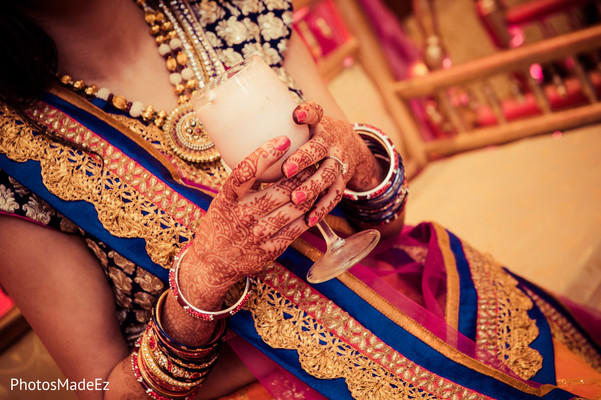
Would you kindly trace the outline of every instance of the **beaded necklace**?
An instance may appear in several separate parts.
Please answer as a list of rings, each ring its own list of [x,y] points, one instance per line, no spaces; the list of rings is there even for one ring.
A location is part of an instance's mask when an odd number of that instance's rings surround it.
[[[166,67],[170,73],[170,81],[178,98],[178,106],[169,113],[163,110],[156,111],[151,105],[145,106],[139,101],[129,102],[125,97],[111,93],[107,88],[98,88],[94,85],[87,85],[81,80],[75,80],[68,75],[60,76],[59,81],[76,92],[90,98],[98,98],[107,102],[110,106],[146,123],[151,123],[162,129],[168,144],[177,156],[187,161],[199,163],[213,162],[219,159],[220,155],[207,135],[189,100],[193,94],[225,69],[205,37],[204,31],[190,7],[187,0],[172,0],[167,4],[160,0],[158,4],[159,9],[154,9],[147,4],[145,0],[135,0],[144,12],[144,18],[158,47],[159,54],[165,59]]]

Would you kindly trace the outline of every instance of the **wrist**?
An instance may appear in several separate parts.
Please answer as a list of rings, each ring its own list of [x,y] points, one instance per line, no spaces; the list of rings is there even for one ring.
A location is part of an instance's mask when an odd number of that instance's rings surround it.
[[[210,271],[204,270],[204,273],[198,274],[190,273],[190,267],[197,267],[197,262],[187,257],[188,253],[194,254],[190,246],[185,246],[174,258],[174,262],[169,275],[170,288],[174,298],[188,314],[196,318],[210,321],[225,318],[234,314],[240,310],[249,298],[252,284],[252,276],[247,276],[240,292],[237,296],[238,300],[229,305],[224,305],[224,299],[237,280],[233,277],[225,275],[219,271]],[[184,278],[189,284],[186,289],[180,284]],[[188,267],[181,271],[185,259]],[[206,257],[202,262],[207,263]],[[210,259],[207,264],[211,265]]]
[[[401,157],[395,149],[391,140],[382,132],[376,128],[366,125],[355,124],[353,128],[365,142],[375,158],[386,163],[385,176],[376,186],[368,190],[358,191],[347,188],[344,193],[341,206],[352,223],[356,226],[382,226],[400,218],[403,214],[408,192],[407,182],[404,175],[404,171]]]
[[[348,188],[353,191],[362,192],[370,190],[374,188],[384,180],[387,166],[389,165],[378,160],[370,150],[366,143],[357,135],[357,139],[359,143],[359,156],[357,164],[355,164],[361,168],[356,168],[355,173],[347,183]]]
[[[224,300],[230,288],[243,278],[234,273],[222,259],[214,255],[209,249],[201,248],[196,240],[192,244],[182,247],[178,253],[174,258],[170,276],[172,276],[176,267],[178,268],[178,285],[181,291],[192,304],[200,308],[213,311],[221,309]],[[170,284],[174,283],[170,279]]]

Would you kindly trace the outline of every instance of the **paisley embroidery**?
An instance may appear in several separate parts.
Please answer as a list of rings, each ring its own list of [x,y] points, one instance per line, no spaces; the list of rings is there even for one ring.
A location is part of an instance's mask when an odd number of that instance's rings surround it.
[[[330,378],[344,377],[354,397],[381,399],[399,398],[432,399],[438,398],[481,399],[486,398],[423,369],[389,347],[331,302],[321,299],[318,293],[274,264],[257,282],[257,290],[248,304],[258,330],[264,340],[275,347],[295,349],[304,368],[316,377]],[[17,117],[5,107],[0,110],[0,128],[5,132],[0,139],[0,149],[13,160],[22,161],[32,158],[40,161],[44,182],[49,189],[65,200],[84,200],[96,206],[102,223],[115,235],[146,237],[148,254],[160,265],[168,266],[174,250],[173,237],[189,238],[201,213],[145,172],[141,167],[85,128],[47,107],[40,108],[36,116],[58,133],[103,155],[106,162],[102,166],[94,156],[50,141],[24,127]],[[281,53],[285,51],[292,18],[289,2],[279,0],[222,2],[204,0],[193,3],[210,41],[226,65],[232,65],[244,55],[259,50],[293,91],[295,86],[293,80],[281,67]],[[155,295],[165,290],[164,284],[155,277],[125,259],[102,243],[89,239],[88,244],[96,254],[112,282],[118,307],[118,316],[129,343],[139,336],[148,320]],[[519,339],[524,346],[513,352],[504,352],[503,345],[516,338],[514,331],[524,326],[509,325],[507,321],[498,314],[495,319],[478,319],[485,333],[495,339],[499,330],[503,331],[496,350],[511,367],[518,351],[525,351],[530,360],[537,359],[527,346],[532,330]],[[494,278],[488,285],[505,294],[508,299],[503,315],[516,315],[522,319],[529,307],[517,293],[514,283],[486,262],[481,271],[482,288],[486,279]],[[200,171],[197,166],[174,162],[186,178],[194,182],[218,186],[224,175],[216,165],[214,171]],[[125,117],[119,118],[165,154],[170,154],[155,131]],[[121,203],[125,196],[131,206],[118,215],[119,224],[114,224],[114,209],[101,205],[107,201]],[[7,208],[14,207],[9,192],[0,189],[0,202]],[[31,205],[31,209],[37,218],[42,208]],[[256,15],[252,13],[266,10],[267,14]],[[224,25],[217,22],[227,15]],[[530,373],[531,366],[521,373]]]
[[[13,214],[15,210],[21,206],[16,202],[14,192],[5,186],[0,184],[0,210],[10,214]]]
[[[205,30],[210,44],[232,63],[236,63],[244,56],[262,52],[261,45],[255,41],[262,39],[256,13],[244,14],[254,10],[270,10],[282,16],[287,26],[291,25],[291,4],[287,1],[269,1],[267,7],[260,1],[238,1],[238,6],[224,1],[192,0],[191,4]],[[88,245],[99,259],[112,283],[114,294],[118,308],[117,316],[130,346],[143,330],[149,316],[141,306],[149,304],[146,296],[135,299],[135,293],[142,292],[154,296],[165,289],[164,285],[158,278],[128,261],[101,242],[81,231]],[[217,188],[228,175],[229,170],[216,163],[203,170],[197,165],[183,162],[178,158],[171,155],[163,140],[161,130],[152,126],[145,126],[138,121],[124,116],[114,115],[116,119],[150,143],[169,158],[184,178],[191,182]],[[79,229],[69,220],[46,205],[43,201],[8,176],[9,184],[0,189],[0,210],[10,213],[26,214],[21,204],[31,203],[26,207],[33,218],[67,232],[75,232]],[[28,158],[27,153],[32,149],[40,149],[48,144],[40,136],[32,135],[29,130],[24,137],[18,137],[19,130],[26,128],[16,115],[10,113],[7,107],[0,110],[0,128],[4,133],[0,143],[0,147],[8,146],[15,160],[24,161]],[[228,14],[241,19],[247,37],[232,52],[222,53],[226,42],[214,32],[214,24]],[[78,145],[94,147],[99,145],[93,134],[77,124],[67,126],[61,115],[51,113],[38,116],[47,120],[49,124]],[[41,155],[46,159],[60,157],[86,166],[91,175],[101,170],[94,159],[54,144],[48,146],[50,155]],[[162,208],[168,207],[168,194],[155,190],[154,183],[130,175],[128,183],[137,185],[139,194],[149,196]],[[45,177],[59,189],[71,184],[80,189],[89,188],[89,183],[83,186],[75,180],[82,178],[71,170],[62,170],[57,174]],[[295,84],[281,67],[281,56],[266,56],[278,74],[298,97],[300,92],[294,88]],[[173,245],[156,246],[153,259],[164,265],[169,266]],[[110,150],[110,170],[122,174],[128,171],[128,166],[117,152]],[[190,224],[197,215],[190,215],[189,211],[175,213],[184,225]],[[275,46],[283,52],[286,48],[287,35],[282,35]],[[15,193],[26,199],[22,203],[14,202]],[[157,232],[156,238],[172,236],[170,232],[164,235]],[[178,232],[183,237],[190,237],[190,233]],[[66,199],[70,199],[68,192],[64,194]],[[113,272],[120,269],[124,274]],[[155,211],[148,211],[150,216]]]

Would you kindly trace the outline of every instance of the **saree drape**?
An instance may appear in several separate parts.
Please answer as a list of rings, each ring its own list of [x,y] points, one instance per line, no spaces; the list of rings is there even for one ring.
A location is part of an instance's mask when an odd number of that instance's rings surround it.
[[[483,255],[437,224],[426,223],[405,230],[400,236],[383,241],[369,259],[338,279],[310,286],[304,278],[309,266],[320,253],[320,240],[309,234],[298,240],[255,279],[252,297],[245,309],[231,319],[230,327],[243,339],[326,398],[425,398],[570,399],[576,396],[556,387],[553,345],[554,337],[594,367],[601,370],[601,350],[594,337],[583,329],[568,309],[557,299],[508,271],[489,257]],[[163,154],[117,120],[72,93],[57,89],[29,110],[28,117],[56,137],[58,141],[25,123],[21,117],[4,106],[0,112],[0,168],[91,235],[153,274],[166,281],[171,259],[181,246],[193,237],[195,226],[209,206],[216,189],[186,180],[170,160],[170,155]],[[419,304],[396,289],[418,281],[422,300]],[[349,227],[337,211],[330,218],[343,234]]]

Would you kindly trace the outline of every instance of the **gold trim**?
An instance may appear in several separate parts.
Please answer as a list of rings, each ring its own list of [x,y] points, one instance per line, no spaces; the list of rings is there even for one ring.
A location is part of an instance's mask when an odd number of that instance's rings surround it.
[[[435,224],[434,229],[436,233],[439,246],[444,262],[447,275],[447,288],[446,299],[445,318],[449,326],[458,331],[459,323],[459,313],[460,291],[459,275],[457,269],[456,260],[450,248],[450,240],[449,233],[442,226]]]
[[[110,115],[75,93],[71,90],[54,83],[49,90],[50,93],[96,117],[105,123],[116,129],[145,150],[165,168],[169,171],[171,177],[181,184],[184,184],[181,175],[171,162],[153,146],[135,133],[125,125],[118,121]]]
[[[295,239],[290,246],[314,262],[318,260],[324,253],[319,250],[311,245],[303,239],[299,237],[299,238]]]
[[[105,229],[115,236],[124,238],[141,237],[145,239],[147,253],[153,262],[166,268],[170,266],[172,257],[178,246],[172,238],[191,238],[200,218],[204,212],[184,197],[173,191],[131,159],[62,112],[44,104],[37,108],[32,115],[61,137],[93,151],[104,153],[104,165],[89,153],[79,151],[68,145],[57,142],[46,136],[34,133],[30,125],[17,123],[19,116],[7,106],[0,108],[5,114],[0,116],[0,125],[4,131],[0,138],[0,150],[11,159],[19,162],[34,160],[39,162],[42,180],[48,191],[64,201],[80,200],[90,204],[97,210],[98,219]],[[112,204],[126,204],[122,207],[111,207]]]
[[[537,389],[527,385],[523,382],[460,352],[433,334],[428,330],[411,318],[399,310],[357,278],[350,274],[344,274],[339,277],[341,282],[392,321],[396,323],[446,357],[458,363],[483,374],[494,378],[513,387],[526,393],[542,396],[548,393],[556,387],[551,385],[544,385]]]
[[[381,400],[397,399],[445,399],[460,396],[476,400],[489,399],[474,390],[459,385],[416,364],[389,346],[345,312],[304,282],[276,263],[271,263],[256,280],[255,288],[245,308],[251,312],[257,331],[266,344],[274,348],[281,348],[296,351],[303,370],[319,379],[344,379],[353,398]]]
[[[526,393],[543,396],[557,387],[550,385],[543,385],[538,388],[534,388],[517,379],[460,352],[436,336],[405,314],[400,311],[363,282],[348,272],[336,277],[347,287],[392,321],[420,339],[447,358],[483,374],[494,378]],[[312,260],[319,251],[306,242],[294,241],[293,247]]]
[[[472,278],[477,294],[477,319],[476,342],[483,348],[488,350],[494,354],[513,371],[523,379],[531,379],[542,367],[543,358],[541,354],[530,346],[540,333],[535,320],[528,315],[528,311],[533,308],[533,303],[529,297],[517,287],[518,282],[509,274],[489,255],[480,253],[468,244],[464,242],[463,249],[470,266]]]
[[[100,182],[99,186],[91,182],[85,170],[56,171],[56,160],[62,160],[68,165],[75,164],[82,167],[90,168],[91,176],[97,178],[98,166],[92,160],[79,162],[71,157],[86,157],[74,153],[69,147],[47,142],[41,136],[33,137],[29,127],[7,126],[6,134],[0,138],[0,145],[5,145],[4,151],[17,159],[38,157],[42,164],[44,183],[60,197],[66,199],[82,199],[98,207],[104,204],[103,198],[94,192],[95,188],[104,187],[109,188],[107,195],[114,192],[116,181]],[[370,288],[348,273],[339,278],[341,282],[370,303],[393,321],[423,340],[448,358],[517,388],[527,393],[543,394],[548,392],[554,388],[548,385],[535,389],[494,369],[460,353],[425,329],[383,299]],[[168,238],[189,235],[193,230],[193,226],[179,226],[180,233],[166,232],[164,227],[165,221],[161,220],[156,224],[148,224],[143,227],[136,224],[136,220],[128,218],[134,210],[124,210],[125,214],[118,218],[111,214],[110,221],[102,221],[115,236],[127,237],[135,232],[137,236],[142,232],[147,241],[147,251],[159,265],[169,265],[169,260],[175,248]],[[68,120],[78,134],[85,134],[86,130],[81,125],[67,117],[58,111],[59,118],[55,118],[56,122]],[[118,168],[124,167],[125,158],[120,156],[118,152],[113,154],[111,159]],[[141,194],[126,183],[122,185],[129,195],[133,192]],[[158,193],[155,187],[148,186],[144,194]],[[69,179],[72,184],[81,184],[75,188],[64,180]],[[177,199],[173,206],[180,206],[181,199]],[[313,247],[304,243],[305,252]],[[193,225],[196,218],[186,218]],[[106,214],[103,210],[99,210],[99,217]],[[10,114],[4,118],[9,125]],[[152,214],[157,209],[151,208],[148,214]],[[113,166],[108,166],[106,177]],[[154,199],[154,204],[160,204],[159,199]],[[177,215],[178,211],[173,209],[173,216]],[[64,191],[67,187],[71,188],[69,192]],[[12,121],[14,125],[15,119],[14,114]],[[138,178],[137,172],[133,178]],[[151,246],[150,240],[155,240]]]
[[[549,303],[532,291],[527,289],[527,293],[537,305],[549,323],[551,330],[552,336],[572,352],[580,357],[596,371],[601,372],[601,356],[589,342],[576,328],[567,318]]]

